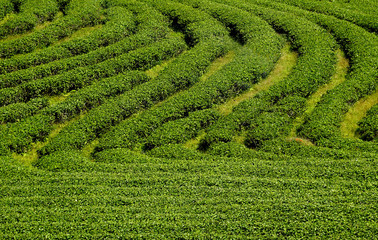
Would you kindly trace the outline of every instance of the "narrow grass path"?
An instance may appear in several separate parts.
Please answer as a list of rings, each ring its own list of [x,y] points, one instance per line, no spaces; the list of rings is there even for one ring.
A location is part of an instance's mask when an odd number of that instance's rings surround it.
[[[98,29],[102,28],[103,25],[101,24],[97,24],[99,25],[85,27],[81,28],[73,33],[71,35],[61,39],[51,44],[50,46],[53,46],[61,44],[65,42],[66,42],[77,39],[87,36],[94,31],[98,30]]]
[[[227,64],[231,62],[234,58],[235,56],[235,52],[233,49],[226,54],[224,56],[220,57],[213,61],[213,63],[209,66],[208,71],[203,74],[200,79],[200,82],[206,81],[208,78],[221,69]]]
[[[197,136],[189,140],[183,144],[184,147],[189,149],[196,150],[198,149],[199,143],[202,138],[206,136],[206,133],[204,129],[202,129],[202,130],[198,132]]]
[[[305,118],[311,114],[314,109],[321,98],[327,91],[332,89],[344,81],[345,81],[345,77],[348,71],[349,65],[349,61],[345,57],[344,52],[339,49],[336,51],[337,61],[335,73],[331,78],[329,83],[325,84],[321,87],[313,94],[308,99],[306,104],[307,106],[305,111],[302,115],[297,117],[293,122],[293,126],[290,132],[289,137],[293,138],[297,136],[297,130],[304,122]]]
[[[45,96],[45,98],[47,98],[49,102],[49,105],[50,107],[55,105],[59,103],[64,101],[70,94],[70,92],[68,93],[63,93],[59,95],[49,96]]]
[[[176,57],[173,57],[173,58],[163,61],[162,63],[153,67],[152,68],[145,71],[146,75],[152,78],[156,78],[162,70],[164,70],[172,61],[176,59]]]
[[[237,105],[243,101],[251,98],[260,92],[266,90],[271,86],[287,77],[290,73],[292,69],[295,65],[297,60],[298,54],[290,49],[290,44],[286,44],[281,51],[281,57],[277,62],[274,68],[267,77],[263,80],[256,84],[246,92],[236,97],[231,99],[220,105],[216,107],[219,112],[223,115],[229,115],[232,111],[233,107]]]
[[[378,90],[377,90],[372,94],[361,99],[354,104],[345,115],[343,120],[342,120],[340,129],[341,131],[342,137],[347,138],[357,138],[356,131],[358,127],[358,123],[365,117],[368,110],[376,104],[378,104]]]

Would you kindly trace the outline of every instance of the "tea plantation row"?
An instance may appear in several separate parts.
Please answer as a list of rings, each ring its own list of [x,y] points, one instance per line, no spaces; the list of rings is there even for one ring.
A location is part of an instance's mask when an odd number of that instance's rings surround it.
[[[377,194],[378,185],[377,100],[372,98],[377,91],[378,73],[377,3],[371,0],[336,1],[278,0],[0,0],[0,239],[9,239],[287,239],[310,238],[374,239],[378,233]],[[363,105],[356,116],[357,130],[346,138],[341,126],[347,113],[357,104]]]

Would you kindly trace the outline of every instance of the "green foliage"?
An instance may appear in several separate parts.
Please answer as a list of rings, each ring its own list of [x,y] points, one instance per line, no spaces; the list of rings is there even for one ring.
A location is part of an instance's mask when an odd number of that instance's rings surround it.
[[[147,155],[153,157],[169,159],[176,160],[187,160],[204,159],[209,158],[209,156],[205,154],[201,153],[197,151],[185,148],[183,145],[179,144],[168,144],[158,147],[157,147],[147,152]]]
[[[130,12],[123,8],[115,7],[113,8],[105,9],[106,19],[106,24],[101,28],[84,37],[67,41],[59,44],[44,48],[39,51],[12,57],[12,58],[1,60],[0,63],[1,68],[0,71],[3,74],[51,62],[55,60],[62,60],[62,59],[90,52],[100,47],[106,46],[119,41],[130,34],[135,30],[135,23],[134,18]],[[36,75],[35,71],[46,69],[44,68],[33,68],[26,72],[27,74]],[[47,67],[54,68],[50,66],[58,67],[58,64],[45,66]],[[151,12],[147,11],[148,17],[151,17]],[[63,62],[57,61],[61,64],[67,64],[67,62]],[[89,60],[84,59],[80,59],[85,62]],[[55,73],[58,69],[53,69]],[[9,75],[1,77],[10,77]]]
[[[144,154],[139,153],[123,148],[116,148],[112,149],[107,149],[103,151],[99,152],[97,152],[94,156],[96,162],[107,163],[118,163],[123,164],[138,163],[142,163],[151,162],[150,157],[149,157]]]
[[[356,158],[360,159],[362,158],[371,159],[375,159],[377,151],[358,151],[344,148],[340,149],[335,149],[317,146],[305,146],[303,140],[299,138],[290,140],[286,139],[281,139],[277,138],[277,139],[266,141],[263,142],[259,150],[261,151],[274,153],[280,155],[280,154],[289,156],[298,157],[310,157],[336,159],[351,159]]]
[[[10,151],[8,147],[7,149],[7,145],[6,147],[2,141],[0,144],[0,156],[6,156],[10,155]],[[0,128],[0,130],[4,130],[2,129]]]
[[[216,121],[220,117],[219,113],[213,110],[203,110],[190,113],[188,117],[168,122],[164,124],[160,127],[155,130],[146,140],[144,147],[144,149],[150,150],[151,149],[161,145],[171,144],[178,143],[183,143],[195,137],[201,129],[205,129]],[[149,127],[147,124],[146,128]]]
[[[43,170],[57,172],[62,172],[60,171],[68,172],[72,172],[89,171],[93,164],[94,163],[89,161],[89,159],[85,158],[80,152],[72,151],[62,151],[60,152],[56,152],[50,155],[42,157],[36,162],[33,165],[38,168]]]
[[[101,139],[98,149],[121,147],[132,147],[142,139],[148,135],[166,121],[179,118],[185,116],[192,111],[209,108],[214,104],[222,102],[231,97],[247,89],[251,82],[256,82],[265,74],[270,71],[278,57],[279,50],[282,42],[280,37],[276,35],[271,28],[270,28],[259,19],[250,17],[246,17],[249,21],[248,42],[245,46],[237,52],[235,60],[216,73],[207,80],[195,85],[187,91],[174,98],[167,101],[157,108],[142,114],[135,119],[127,120],[116,127]],[[245,12],[239,12],[231,8],[230,12],[229,20],[224,21],[235,21],[240,25],[244,24],[238,17],[238,13],[245,14]],[[271,48],[257,44],[260,40],[267,44]]]
[[[12,151],[19,153],[25,152],[29,148],[32,143],[37,141],[41,141],[45,139],[51,130],[50,121],[50,117],[38,114],[24,119],[19,122],[7,124],[0,132],[0,142],[2,142],[3,146]]]
[[[82,27],[97,24],[101,22],[101,15],[102,13],[99,0],[76,0],[71,2],[77,2],[77,6],[70,11],[71,14],[59,19],[42,30],[34,32],[24,37],[0,43],[0,57],[4,58],[8,58],[17,54],[21,54],[30,52],[36,49],[48,46],[54,42],[73,33],[76,30]]]
[[[378,140],[378,105],[374,105],[367,113],[366,117],[360,122],[358,123],[359,127],[357,130],[358,134],[361,136],[360,138],[366,141],[373,141],[377,142]]]
[[[19,121],[24,118],[28,117],[37,113],[40,109],[45,108],[48,104],[48,100],[45,98],[37,98],[25,103],[15,103],[4,107],[0,107],[0,124],[10,122],[14,122]]]
[[[17,180],[29,178],[32,173],[31,169],[21,164],[16,160],[9,156],[3,156],[0,151],[0,181],[2,181],[10,178],[19,179]]]
[[[3,24],[0,25],[0,38],[6,37],[7,35],[20,34],[33,29],[36,25],[52,19],[58,11],[58,6],[56,1],[52,0],[24,0],[19,7],[19,12],[20,13],[9,19]]]
[[[364,29],[373,30],[376,23],[368,20],[377,10],[361,10],[378,5],[371,0],[355,0],[347,4],[341,0],[312,2],[308,0],[172,0],[50,0],[63,14],[42,29],[0,43],[0,239],[222,239],[308,239],[375,239],[377,226],[378,146],[376,140],[344,139],[338,135],[338,124],[348,108],[360,98],[376,91],[376,36]],[[308,114],[301,133],[312,138],[287,137],[296,118],[304,113],[311,95],[329,81],[334,70],[335,52],[339,45],[346,52],[350,65],[346,81],[324,95],[314,112]],[[46,20],[50,11],[46,0],[0,0],[0,16],[8,14],[0,24],[0,29],[25,15],[28,10]],[[256,86],[273,68],[279,72],[283,66],[276,63],[285,37],[300,57],[288,77],[262,87],[272,75]],[[362,139],[374,136],[376,105],[359,125]],[[54,43],[81,28],[97,24],[103,25],[84,37]],[[152,68],[161,70],[151,79],[145,71]],[[231,113],[218,110],[229,104],[235,106]],[[46,94],[55,99],[48,105]],[[19,160],[32,166],[20,165]]]
[[[311,11],[334,16],[340,19],[344,19],[374,32],[378,32],[378,24],[374,15],[370,14],[366,14],[365,12],[356,10],[349,9],[342,7],[340,7],[333,3],[335,1],[321,1],[299,0],[279,0],[279,2],[285,3],[305,9]],[[360,5],[365,5],[366,3],[364,2]]]
[[[302,113],[305,101],[305,98],[315,91],[321,84],[328,81],[333,72],[333,64],[335,61],[334,51],[336,47],[336,43],[328,33],[318,26],[304,19],[299,19],[295,15],[286,14],[276,11],[244,4],[243,8],[257,13],[276,28],[276,30],[286,32],[292,43],[297,49],[300,54],[297,64],[287,78],[274,85],[267,91],[260,94],[254,98],[247,100],[234,109],[234,112],[220,121],[211,128],[208,134],[201,142],[201,148],[205,149],[209,147],[212,143],[221,141],[226,142],[231,141],[236,132],[242,129],[252,129],[247,138],[247,145],[251,147],[259,147],[263,141],[281,136],[287,134],[289,130],[289,126],[295,117]],[[308,34],[310,32],[317,32],[313,35]]]
[[[62,74],[27,82],[16,87],[1,89],[0,105],[5,105],[13,102],[22,101],[26,101],[31,98],[38,97],[42,95],[54,95],[71,91],[89,85],[91,82],[101,78],[111,77],[121,72],[138,69],[145,70],[159,63],[163,60],[180,53],[185,48],[185,44],[181,38],[181,34],[171,33],[166,38],[147,46],[138,48],[137,44],[129,46],[132,49],[137,48],[134,50],[121,55],[117,57],[106,60],[97,64],[86,67],[81,67],[62,73]]]
[[[198,81],[200,76],[213,60],[224,53],[229,46],[229,42],[222,39],[215,41],[212,39],[207,41],[201,42],[194,47],[177,58],[154,80],[137,87],[129,93],[127,92],[110,102],[91,112],[84,118],[68,128],[58,135],[56,139],[42,150],[43,154],[61,149],[70,148],[81,148],[91,139],[92,139],[101,132],[138,110],[149,107],[153,104],[166,98],[181,89],[184,89]],[[71,133],[77,136],[78,132],[82,135],[81,139],[75,139],[71,137]],[[193,15],[192,12],[181,11],[183,18],[188,14]],[[215,34],[219,34],[219,29],[212,29]],[[182,10],[178,4],[177,10]]]
[[[377,79],[378,75],[378,71],[375,64],[378,60],[378,42],[377,37],[354,25],[349,23],[327,17],[322,17],[318,21],[327,28],[334,32],[334,34],[344,46],[352,64],[345,81],[325,94],[310,116],[306,120],[304,124],[300,129],[300,134],[315,141],[320,141],[323,139],[340,137],[340,132],[339,130],[342,117],[348,110],[351,106],[361,98],[374,92],[378,85]]]
[[[290,120],[287,116],[277,113],[267,112],[263,112],[249,127],[252,129],[248,133],[246,137],[245,143],[247,147],[254,148],[259,148],[265,141],[276,138],[283,135],[287,135],[289,130],[289,126]]]
[[[214,52],[208,51],[204,51],[208,45],[199,45],[197,48],[187,52],[176,58],[169,67],[165,69],[156,79],[140,85],[133,89],[117,97],[88,113],[85,117],[71,125],[55,138],[51,144],[47,145],[45,149],[52,149],[49,152],[54,151],[53,149],[61,149],[60,145],[70,148],[81,148],[91,139],[111,126],[140,109],[149,107],[153,104],[164,99],[175,92],[178,88],[183,87],[180,83],[183,79],[196,79],[207,65],[210,64],[210,60],[215,58],[219,54],[219,50]],[[180,75],[176,74],[179,70],[185,70],[185,74]],[[78,136],[80,131],[80,139],[73,138],[71,134]],[[202,53],[203,58],[201,59],[198,53]],[[166,52],[162,56],[168,56]],[[219,47],[221,52],[224,49]],[[159,47],[163,47],[161,43]],[[197,61],[190,61],[195,59]]]
[[[0,20],[2,20],[7,14],[11,13],[14,9],[14,7],[11,1],[12,0],[0,0]]]
[[[78,90],[69,95],[64,101],[59,103],[44,110],[43,114],[50,116],[54,119],[55,122],[61,122],[66,121],[86,110],[88,110],[104,103],[110,98],[121,94],[132,89],[135,86],[150,80],[145,73],[138,71],[132,71],[123,73],[113,77],[103,79],[93,84]]]

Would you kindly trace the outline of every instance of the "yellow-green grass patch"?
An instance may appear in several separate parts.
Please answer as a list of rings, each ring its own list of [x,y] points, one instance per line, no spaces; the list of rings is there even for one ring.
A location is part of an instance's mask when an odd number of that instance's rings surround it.
[[[358,128],[358,124],[366,115],[367,111],[373,107],[374,105],[378,104],[378,90],[372,94],[361,99],[354,104],[345,115],[341,123],[341,127],[340,128],[342,136],[346,138],[357,138],[356,131]]]
[[[256,84],[252,87],[246,92],[236,97],[231,99],[220,105],[216,107],[222,115],[229,115],[232,111],[233,107],[244,101],[253,97],[258,93],[267,89],[274,84],[282,80],[288,76],[295,65],[297,60],[298,54],[291,50],[290,44],[286,44],[281,51],[281,57],[277,62],[275,66],[268,76],[263,80]]]

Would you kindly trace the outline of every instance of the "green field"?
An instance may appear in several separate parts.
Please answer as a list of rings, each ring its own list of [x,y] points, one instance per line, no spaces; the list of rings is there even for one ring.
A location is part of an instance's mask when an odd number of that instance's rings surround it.
[[[378,239],[378,2],[370,0],[39,0],[0,0],[0,239]]]

